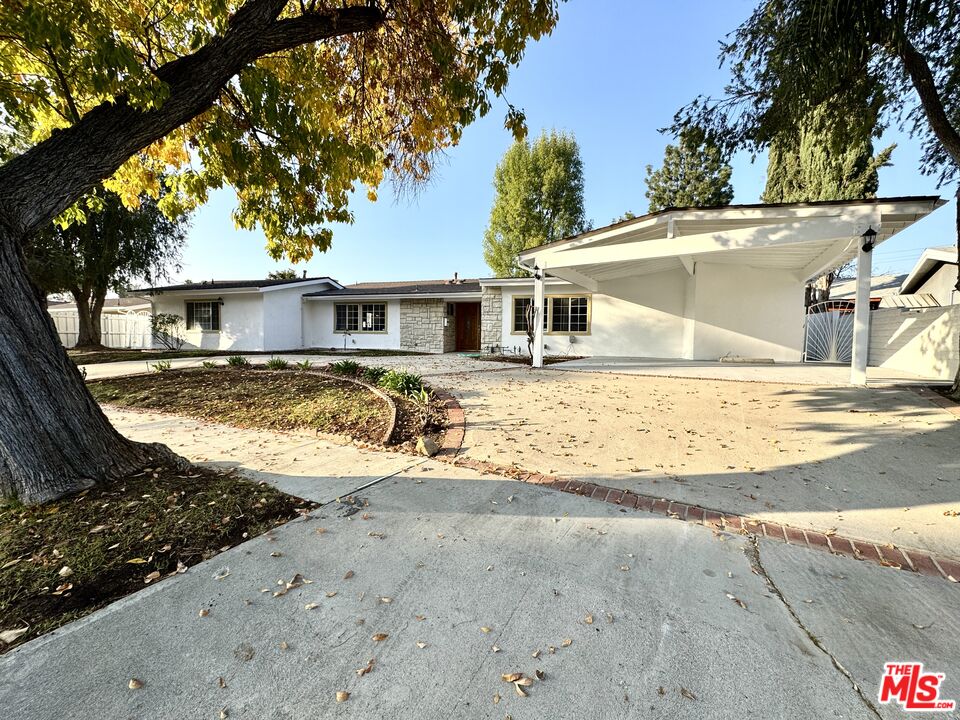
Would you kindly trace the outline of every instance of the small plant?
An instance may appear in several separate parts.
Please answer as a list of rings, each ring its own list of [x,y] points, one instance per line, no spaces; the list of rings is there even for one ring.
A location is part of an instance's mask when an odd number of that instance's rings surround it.
[[[218,367],[218,364],[214,361],[204,360],[206,361],[202,361],[202,367],[206,369],[213,369]]]
[[[295,364],[296,368],[301,371],[307,371],[311,369],[312,363],[308,358],[302,361]]]
[[[338,375],[347,376],[356,376],[359,372],[361,368],[360,364],[353,360],[345,359],[331,364],[329,367],[330,372]]]
[[[160,360],[149,366],[153,371],[158,373],[167,371],[171,369],[172,365],[171,361],[165,360]]]
[[[151,334],[153,339],[164,348],[171,351],[180,351],[185,341],[183,337],[184,327],[183,318],[179,315],[167,313],[159,313],[151,317]]]
[[[364,380],[372,384],[378,384],[381,379],[386,373],[387,369],[381,366],[372,366],[370,367],[364,367],[362,371],[362,376]]]
[[[423,389],[423,382],[420,376],[405,370],[390,369],[384,373],[378,382],[379,386],[383,388],[407,397],[420,393]]]
[[[266,363],[266,367],[271,370],[285,370],[289,368],[290,363],[286,359],[282,358],[275,357],[271,357]]]
[[[250,366],[250,362],[244,356],[240,355],[232,355],[227,358],[227,365],[231,367],[240,368],[245,368]]]

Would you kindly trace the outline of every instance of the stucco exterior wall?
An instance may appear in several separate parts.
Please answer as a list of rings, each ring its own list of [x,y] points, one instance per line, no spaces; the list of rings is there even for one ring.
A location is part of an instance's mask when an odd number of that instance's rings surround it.
[[[400,349],[422,352],[441,353],[445,351],[445,339],[444,324],[445,302],[440,299],[405,299],[399,301],[400,309]],[[454,347],[451,342],[450,349]]]
[[[695,268],[696,296],[693,360],[715,360],[727,356],[771,358],[776,361],[795,362],[801,360],[804,322],[804,285],[790,272],[766,268],[761,269],[738,265],[697,263]]]
[[[947,307],[913,309],[891,308],[881,308],[871,312],[870,342],[868,360],[868,365],[906,371],[925,378],[951,380],[956,373],[960,356],[958,349],[958,333],[960,329],[960,305],[951,305]]]
[[[222,299],[222,304],[220,308],[221,328],[220,332],[210,331],[190,330],[186,332],[184,348],[193,349],[229,350],[264,350],[263,313],[262,296],[258,293],[247,293],[203,295],[199,294],[177,296],[169,295],[159,295],[153,298],[153,314],[168,313],[175,314],[186,320],[186,302],[190,300],[202,301]]]
[[[601,283],[596,294],[570,284],[546,286],[546,296],[580,294],[591,296],[590,334],[546,333],[544,337],[546,355],[626,356],[645,357],[681,357],[683,352],[684,310],[687,273],[681,269],[673,271],[618,279]],[[525,354],[527,345],[526,334],[512,332],[514,296],[532,296],[533,284],[503,287],[500,311],[502,344],[508,347],[518,347]],[[483,339],[484,348],[489,344]]]
[[[303,321],[304,347],[344,349],[400,349],[400,300],[385,300],[386,308],[386,333],[366,333],[358,332],[346,334],[334,331],[334,300],[314,300],[308,299],[303,302]]]
[[[296,288],[291,289],[275,289],[263,293],[264,339],[264,349],[271,350],[297,349],[303,347],[302,318],[301,306],[303,290]]]
[[[492,347],[501,345],[504,331],[503,318],[503,294],[500,287],[484,287],[482,291],[481,302],[481,351],[487,351]]]
[[[951,264],[943,264],[938,269],[929,279],[916,289],[915,294],[927,293],[933,295],[942,306],[952,305],[960,301],[960,297],[955,288],[958,272],[958,266]]]

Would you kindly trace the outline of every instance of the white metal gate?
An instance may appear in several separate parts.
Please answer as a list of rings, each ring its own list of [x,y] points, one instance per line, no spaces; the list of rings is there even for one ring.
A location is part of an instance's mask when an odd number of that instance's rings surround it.
[[[852,358],[852,347],[854,320],[854,302],[849,300],[829,300],[813,304],[808,307],[805,321],[804,362],[850,363]]]

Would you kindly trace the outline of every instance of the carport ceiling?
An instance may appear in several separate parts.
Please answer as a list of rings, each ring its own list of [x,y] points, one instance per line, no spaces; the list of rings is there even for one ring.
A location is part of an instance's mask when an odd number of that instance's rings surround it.
[[[912,197],[806,203],[728,206],[719,208],[669,209],[528,250],[519,255],[522,265],[546,269],[547,273],[588,287],[609,279],[661,272],[682,267],[691,272],[696,262],[720,263],[790,271],[800,280],[807,280],[856,256],[862,233],[870,227],[877,231],[877,245],[946,203],[936,196]]]

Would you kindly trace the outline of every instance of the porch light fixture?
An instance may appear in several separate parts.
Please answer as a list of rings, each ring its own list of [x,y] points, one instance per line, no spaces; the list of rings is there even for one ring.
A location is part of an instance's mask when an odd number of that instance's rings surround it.
[[[878,233],[870,226],[861,236],[863,241],[861,247],[864,252],[871,252],[875,245],[875,240]]]

